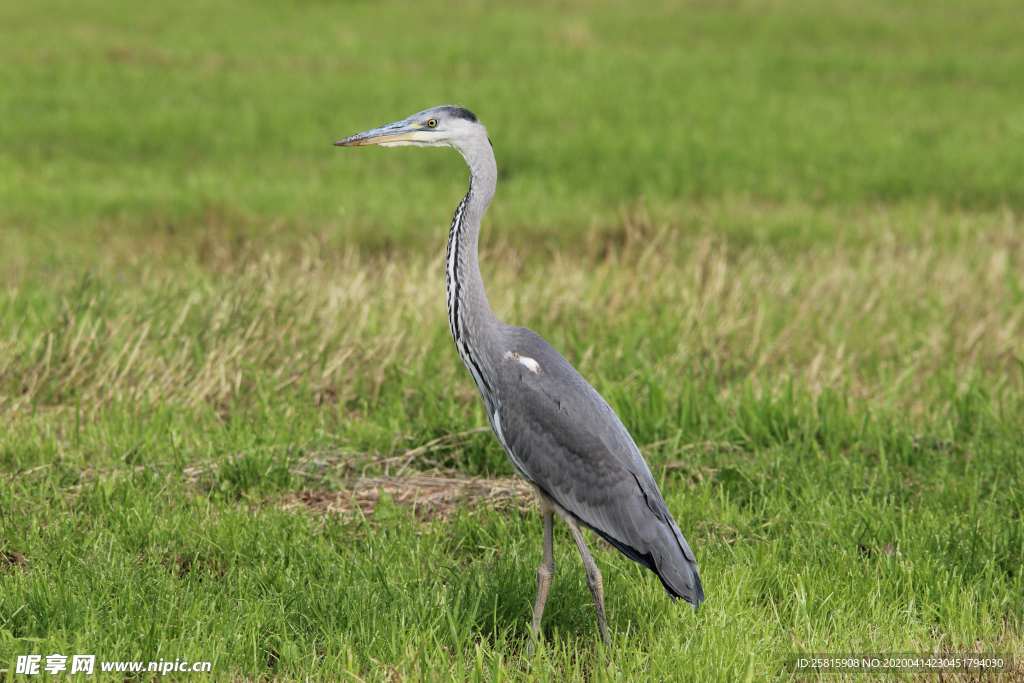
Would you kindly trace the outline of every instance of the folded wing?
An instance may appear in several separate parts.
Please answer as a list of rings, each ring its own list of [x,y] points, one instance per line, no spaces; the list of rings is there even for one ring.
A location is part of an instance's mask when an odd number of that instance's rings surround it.
[[[697,607],[704,597],[695,558],[668,509],[641,453],[612,409],[575,369],[543,339],[526,328],[516,328],[514,348],[499,364],[496,410],[503,444],[520,470],[549,496],[627,556],[657,573],[669,594]]]

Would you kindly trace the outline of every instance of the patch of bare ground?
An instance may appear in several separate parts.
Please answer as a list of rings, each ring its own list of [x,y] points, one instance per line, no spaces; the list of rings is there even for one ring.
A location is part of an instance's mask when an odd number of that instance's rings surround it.
[[[444,519],[462,505],[472,510],[481,504],[500,509],[529,510],[533,504],[534,494],[530,485],[514,477],[487,478],[462,475],[457,470],[442,468],[425,456],[430,453],[457,446],[466,436],[487,431],[489,427],[481,427],[437,438],[422,445],[394,456],[339,454],[312,453],[300,458],[292,472],[310,478],[328,479],[329,473],[340,474],[341,489],[309,488],[286,494],[275,503],[283,509],[342,515],[353,515],[357,511],[372,519],[381,501],[410,511],[420,521]],[[702,483],[718,470],[706,466],[698,467],[684,461],[671,461],[662,466],[667,470],[676,471],[692,483]],[[743,449],[728,443],[703,442],[682,447],[683,452],[695,450],[737,452],[742,453]],[[406,471],[413,462],[435,465],[432,470]],[[650,455],[650,449],[669,442],[665,441],[644,446],[643,450]],[[383,472],[382,476],[366,476],[367,468]],[[193,477],[201,471],[188,469],[185,474]],[[394,476],[388,473],[391,467],[395,468]],[[352,476],[361,470],[362,476]]]
[[[185,555],[167,555],[161,561],[161,565],[168,567],[176,578],[181,579],[192,573],[205,571],[220,580],[227,574],[227,566],[202,557]]]
[[[0,576],[6,573],[10,573],[18,569],[22,569],[27,568],[28,564],[25,558],[25,554],[21,552],[12,552],[0,550]]]
[[[344,490],[307,489],[286,494],[276,502],[284,510],[307,511],[316,514],[352,515],[357,513],[372,519],[381,509],[381,503],[409,510],[420,521],[444,520],[460,507],[468,507],[471,515],[475,506],[486,505],[493,508],[527,510],[532,506],[534,493],[528,485],[513,478],[491,478],[469,477],[448,473],[426,473],[395,477],[362,477],[352,480]]]

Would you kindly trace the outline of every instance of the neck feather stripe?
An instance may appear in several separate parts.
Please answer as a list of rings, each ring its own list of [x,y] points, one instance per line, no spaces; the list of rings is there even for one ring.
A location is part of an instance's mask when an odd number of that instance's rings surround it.
[[[458,353],[470,372],[479,389],[490,391],[490,386],[486,381],[477,361],[473,356],[464,334],[466,320],[463,319],[462,294],[459,263],[463,245],[462,238],[464,233],[463,226],[467,207],[472,197],[473,189],[471,176],[469,190],[458,206],[452,221],[447,245],[446,260],[446,283],[447,305],[450,331]]]

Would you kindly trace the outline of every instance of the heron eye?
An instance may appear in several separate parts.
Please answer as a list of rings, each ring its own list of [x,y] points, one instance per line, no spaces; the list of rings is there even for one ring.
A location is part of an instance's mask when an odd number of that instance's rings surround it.
[[[433,128],[437,126],[437,120],[432,118],[427,121],[427,123],[428,127]]]

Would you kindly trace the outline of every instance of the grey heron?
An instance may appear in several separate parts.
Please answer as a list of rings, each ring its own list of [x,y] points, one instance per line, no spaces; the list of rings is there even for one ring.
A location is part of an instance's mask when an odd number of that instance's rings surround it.
[[[704,595],[694,554],[676,524],[638,447],[612,408],[557,350],[531,330],[503,323],[491,309],[485,293],[478,262],[478,239],[482,217],[494,195],[497,178],[496,162],[487,132],[474,114],[461,107],[447,105],[429,109],[392,124],[359,133],[334,143],[339,146],[452,146],[463,155],[470,169],[469,190],[457,207],[448,236],[446,262],[446,298],[449,326],[457,351],[480,392],[492,429],[518,474],[535,488],[543,521],[543,545],[528,653],[540,636],[540,624],[555,567],[552,532],[555,513],[568,526],[585,566],[587,583],[595,603],[600,634],[606,647],[610,647],[605,620],[602,578],[580,529],[587,526],[618,550],[656,574],[673,601],[678,597],[698,608]]]

